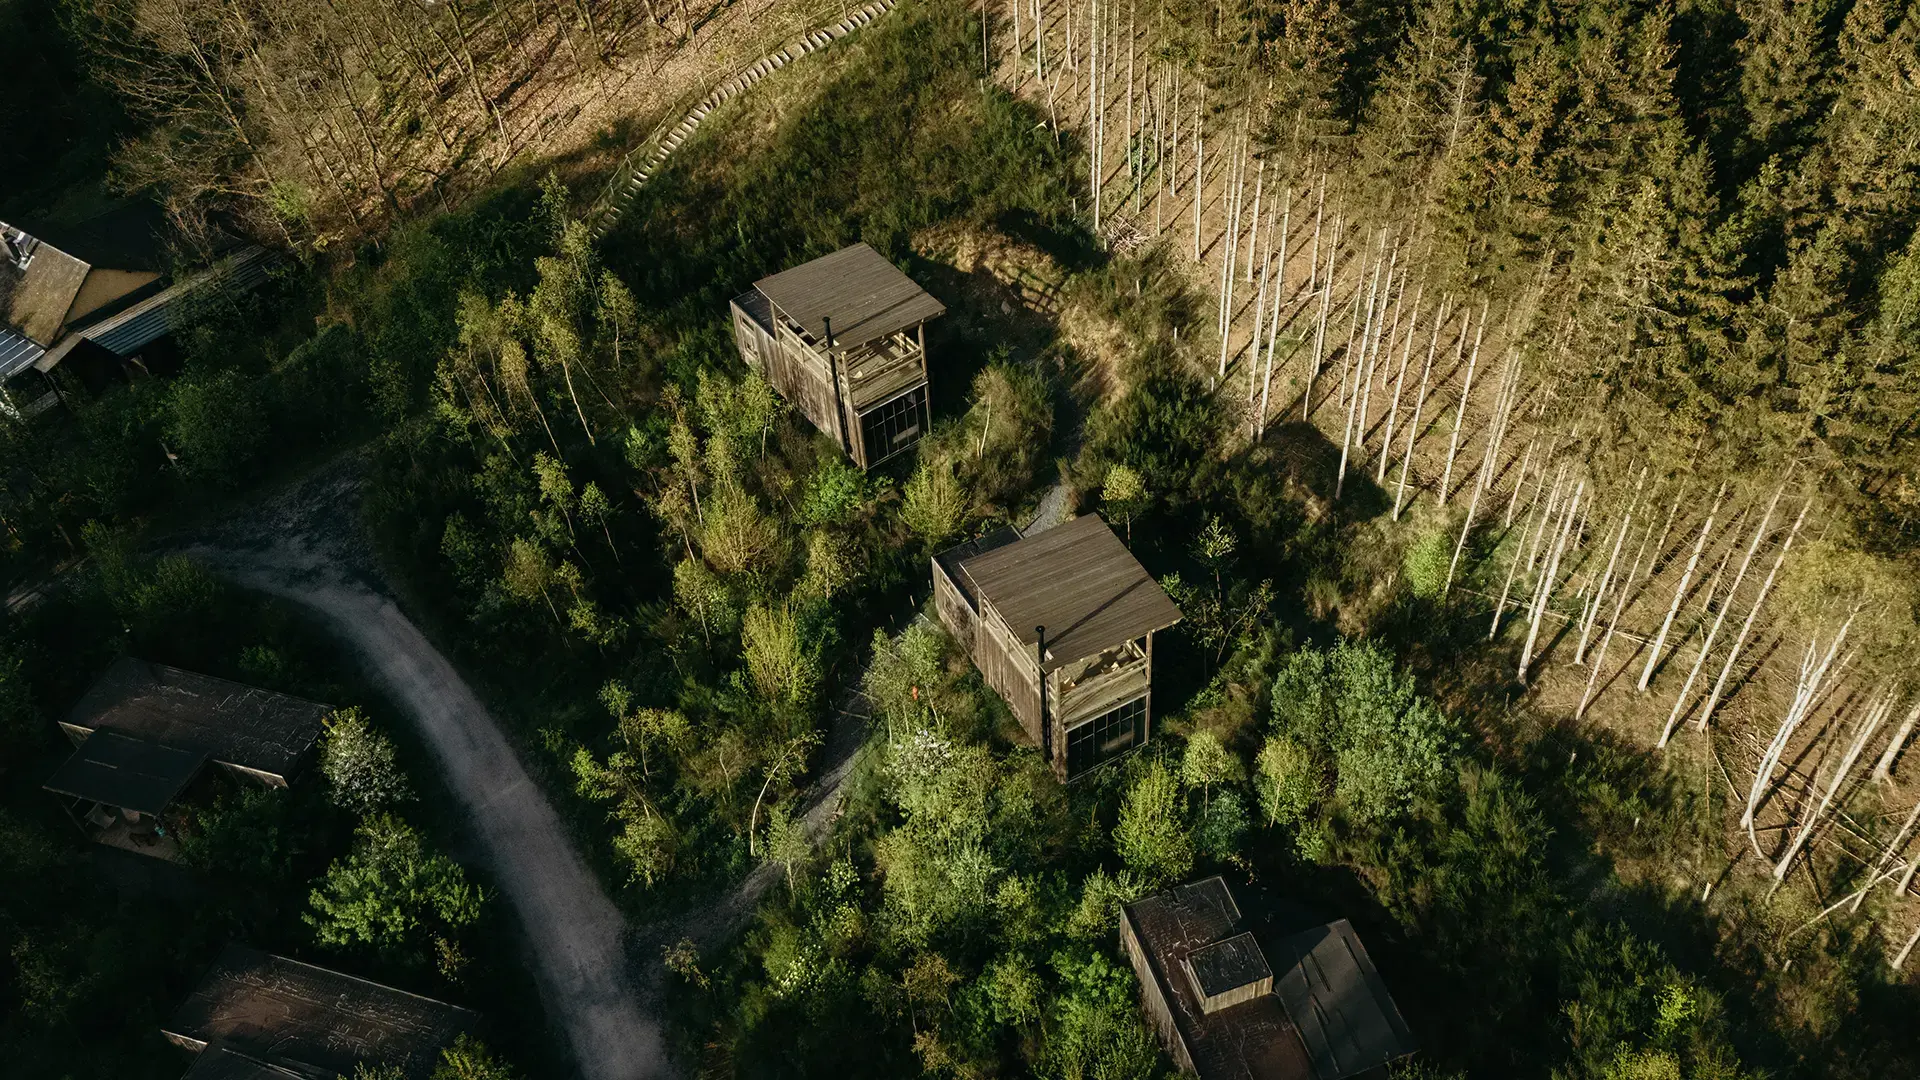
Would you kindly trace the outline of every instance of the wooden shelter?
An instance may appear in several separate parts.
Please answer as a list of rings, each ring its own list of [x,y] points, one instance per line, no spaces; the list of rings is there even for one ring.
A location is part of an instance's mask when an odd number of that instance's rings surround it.
[[[393,1067],[408,1080],[425,1080],[440,1063],[441,1051],[475,1027],[479,1017],[471,1011],[349,975],[231,944],[161,1030],[167,1039],[199,1056],[187,1075],[195,1080],[258,1080],[290,1074],[302,1077],[352,1076],[360,1065]]]
[[[78,747],[100,729],[200,753],[237,775],[269,786],[285,787],[307,759],[320,736],[332,706],[123,656],[96,681],[60,726]]]
[[[1385,1077],[1387,1065],[1417,1049],[1412,1034],[1352,926],[1344,919],[1321,925],[1291,926],[1274,905],[1257,904],[1245,912],[1223,878],[1214,876],[1121,906],[1120,939],[1139,980],[1143,1009],[1174,1062],[1184,1071],[1208,1080],[1340,1080],[1356,1076]]]
[[[1150,737],[1152,635],[1178,622],[1182,614],[1101,518],[1090,514],[1024,538],[1009,527],[941,553],[933,559],[934,598],[942,622],[965,649],[989,685],[1000,694],[1060,777],[1072,777],[1143,744]]]
[[[110,731],[98,731],[84,741],[42,786],[57,798],[78,827],[93,840],[139,853],[172,859],[178,850],[168,828],[168,809],[201,772],[208,755]]]
[[[867,470],[914,445],[931,425],[924,325],[945,312],[944,306],[864,242],[859,243],[758,281],[753,290],[730,301],[735,341],[743,359],[819,429],[834,438],[857,464]]]

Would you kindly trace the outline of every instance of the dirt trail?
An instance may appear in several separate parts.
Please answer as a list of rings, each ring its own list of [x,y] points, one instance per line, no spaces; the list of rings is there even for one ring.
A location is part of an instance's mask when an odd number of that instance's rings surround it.
[[[452,665],[379,588],[354,529],[358,470],[348,465],[299,486],[249,519],[183,549],[236,583],[300,603],[320,613],[360,654],[417,726],[488,857],[493,877],[521,923],[538,985],[551,1020],[564,1032],[582,1075],[590,1080],[614,1080],[671,1075],[658,1019],[647,1009],[628,976],[624,920],[573,847],[557,814],[523,767],[503,733]]]

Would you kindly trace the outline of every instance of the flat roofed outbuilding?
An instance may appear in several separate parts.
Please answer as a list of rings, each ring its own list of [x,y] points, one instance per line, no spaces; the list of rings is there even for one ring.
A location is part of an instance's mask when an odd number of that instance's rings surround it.
[[[476,1026],[478,1015],[465,1009],[324,968],[236,945],[228,947],[162,1030],[168,1039],[196,1053],[218,1046],[286,1068],[324,1070],[349,1075],[361,1063],[395,1066],[410,1080],[424,1080],[439,1063],[442,1050]]]
[[[125,656],[108,669],[77,703],[62,726],[76,742],[103,728],[185,749],[196,750],[224,766],[270,784],[283,785],[295,775],[321,735],[331,706]]]
[[[1244,911],[1223,879],[1215,875],[1122,906],[1119,936],[1140,983],[1143,1009],[1176,1064],[1205,1080],[1338,1080],[1383,1072],[1386,1064],[1415,1051],[1412,1035],[1346,919],[1288,934],[1268,904]],[[1210,1003],[1201,983],[1228,991],[1229,1004]]]
[[[1275,945],[1275,961],[1284,973],[1274,986],[1311,1057],[1318,1080],[1339,1080],[1383,1065],[1413,1052],[1417,1044],[1361,941],[1347,920],[1342,919],[1286,937]]]
[[[47,791],[84,802],[100,804],[158,817],[191,782],[208,759],[204,752],[177,748],[111,731],[95,731],[42,786]]]

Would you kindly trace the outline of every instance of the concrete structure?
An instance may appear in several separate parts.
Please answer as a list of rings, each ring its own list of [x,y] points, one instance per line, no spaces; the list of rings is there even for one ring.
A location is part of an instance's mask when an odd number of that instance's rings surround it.
[[[735,340],[742,358],[818,428],[835,439],[858,465],[866,470],[912,447],[931,425],[924,324],[946,312],[944,307],[867,244],[860,243],[761,280],[730,303]]]
[[[1180,621],[1179,609],[1099,517],[1087,515],[1024,538],[1008,528],[937,554],[932,563],[935,602],[940,618],[1062,778],[1076,775],[1147,742],[1151,725],[1152,635]]]

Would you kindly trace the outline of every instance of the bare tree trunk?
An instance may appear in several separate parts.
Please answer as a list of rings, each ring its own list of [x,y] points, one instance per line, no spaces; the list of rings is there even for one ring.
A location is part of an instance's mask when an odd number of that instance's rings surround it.
[[[1356,382],[1347,398],[1347,412],[1343,435],[1342,451],[1337,473],[1335,501],[1341,496],[1354,433],[1355,416],[1361,397],[1359,386]],[[1374,308],[1384,259],[1377,258],[1368,297],[1366,330],[1361,331],[1359,341],[1362,355],[1366,352],[1366,342],[1371,329]],[[1350,335],[1347,360],[1343,363],[1343,395],[1348,383],[1347,370],[1355,366],[1353,355],[1353,340]],[[1384,246],[1385,235],[1383,230],[1380,244]],[[1364,372],[1355,371],[1355,375],[1363,378]]]
[[[1672,602],[1659,631],[1650,646],[1648,658],[1638,681],[1637,689],[1643,693],[1647,691],[1654,672],[1663,653],[1665,643],[1705,546],[1711,534],[1712,527],[1726,492],[1727,484],[1723,481],[1703,525],[1686,568],[1675,590]]]
[[[1813,703],[1821,685],[1849,631],[1853,619],[1851,615],[1830,643],[1827,651],[1816,666],[1813,659],[1817,651],[1817,641],[1810,640],[1806,655],[1803,660],[1795,696],[1759,767],[1740,823],[1749,833],[1751,840],[1757,811],[1772,785],[1772,773],[1798,726],[1812,710]]]
[[[1556,475],[1553,488],[1543,506],[1537,499],[1529,512],[1530,522],[1523,535],[1522,547],[1527,551],[1526,563],[1531,568],[1556,509],[1565,465]],[[1493,612],[1488,640],[1492,641],[1496,638],[1507,601],[1521,561],[1521,551],[1517,548],[1510,563],[1505,585]],[[1532,532],[1532,541],[1525,541],[1525,535]]]
[[[1857,912],[1873,887],[1884,877],[1916,823],[1920,821],[1920,802],[1916,802],[1912,810],[1868,876],[1866,884],[1855,893],[1850,911]]]
[[[1424,363],[1413,414],[1408,428],[1391,520],[1398,522],[1405,502],[1411,459],[1418,436],[1439,336],[1444,323],[1449,316],[1450,298],[1444,296],[1436,315],[1429,350]]]
[[[1194,222],[1193,243],[1194,261],[1199,262],[1202,258],[1202,213],[1204,194],[1204,115],[1205,85],[1202,81],[1200,99],[1196,104],[1194,132],[1194,149],[1195,163],[1194,167],[1193,218]]]
[[[1270,221],[1267,232],[1266,255],[1262,258],[1255,303],[1248,366],[1248,399],[1251,437],[1258,440],[1262,417],[1253,409],[1258,389],[1258,373],[1262,341],[1261,336],[1266,307],[1266,299],[1270,282],[1272,257],[1271,246],[1273,225]]]
[[[1607,564],[1584,615],[1573,661],[1577,665],[1583,662],[1589,638],[1608,588],[1626,537],[1629,531],[1638,505],[1640,494],[1648,472],[1648,467],[1644,466],[1628,508],[1621,521],[1618,533]]]
[[[1522,457],[1502,522],[1502,529],[1510,528],[1519,497],[1526,485],[1526,479],[1538,438],[1530,438]],[[1543,459],[1539,486],[1544,486],[1545,482],[1546,463]]]
[[[1820,802],[1807,819],[1773,869],[1775,880],[1784,880],[1793,862],[1846,779],[1868,741],[1884,720],[1892,705],[1891,694],[1883,692],[1861,723],[1856,737],[1834,774]]]
[[[1872,779],[1881,783],[1891,783],[1891,770],[1899,755],[1911,737],[1917,723],[1920,723],[1920,697],[1916,697],[1914,704],[1901,723],[1876,765],[1871,775]]]
[[[1495,422],[1489,424],[1487,439],[1477,479],[1473,486],[1473,493],[1450,564],[1447,583],[1443,590],[1443,599],[1450,590],[1451,584],[1475,518],[1480,497],[1487,487],[1486,480],[1491,471],[1498,433],[1498,418],[1504,408],[1508,389],[1507,380],[1503,377],[1501,393],[1496,406]],[[1512,366],[1510,353],[1509,368]]]
[[[1317,186],[1314,233],[1310,259],[1310,278],[1305,288],[1307,294],[1311,295],[1318,283],[1319,260],[1326,180],[1326,175],[1323,171]]]
[[[1749,638],[1758,614],[1773,588],[1777,575],[1805,520],[1811,499],[1804,504],[1787,538],[1783,543],[1735,640],[1699,718],[1695,723],[1703,731],[1719,703],[1740,655]]]
[[[1284,200],[1278,255],[1278,263],[1275,273],[1274,296],[1266,346],[1266,361],[1257,414],[1256,439],[1263,437],[1265,420],[1268,414],[1278,330],[1286,303],[1285,288],[1286,266],[1292,195],[1292,189],[1289,183]]]
[[[1571,503],[1564,514],[1559,534],[1544,572],[1537,586],[1533,602],[1529,630],[1522,649],[1517,672],[1518,681],[1525,686],[1541,622],[1555,586],[1559,566],[1568,542],[1584,491],[1584,479],[1577,484]]]
[[[1251,225],[1247,232],[1248,258],[1245,271],[1245,279],[1248,284],[1253,283],[1255,266],[1258,253],[1254,250],[1258,236],[1263,194],[1265,166],[1266,162],[1263,157],[1258,164],[1256,172],[1256,186],[1251,215]],[[1236,252],[1239,247],[1236,241]]]
[[[1381,452],[1376,471],[1376,483],[1384,484],[1385,472],[1390,462],[1392,441],[1399,411],[1412,344],[1417,330],[1419,313],[1424,291],[1424,284],[1418,288],[1411,310],[1409,325],[1403,337],[1400,359],[1394,384],[1394,389],[1383,435]],[[1436,342],[1439,324],[1437,318],[1433,329]]]
[[[1469,400],[1487,315],[1488,303],[1483,301],[1482,314],[1475,329],[1474,341],[1457,409],[1453,430],[1450,436],[1443,474],[1438,495],[1438,505],[1444,509],[1449,495],[1450,484],[1466,408]],[[1466,336],[1464,323],[1459,341],[1463,348]]]
[[[1244,133],[1233,152],[1232,177],[1232,192],[1227,214],[1226,230],[1222,238],[1222,267],[1220,285],[1220,332],[1219,369],[1216,377],[1224,378],[1231,342],[1234,312],[1233,301],[1237,276],[1239,231],[1244,195],[1244,169],[1248,141]]]
[[[1598,653],[1591,666],[1588,679],[1575,714],[1575,720],[1581,720],[1592,701],[1599,676],[1605,665],[1605,660],[1631,588],[1652,534],[1652,525],[1650,521],[1645,529],[1631,569],[1621,583],[1615,595],[1614,607],[1601,641]]]
[[[1302,400],[1302,422],[1309,420],[1312,407],[1313,386],[1322,365],[1326,325],[1330,307],[1334,263],[1337,256],[1337,244],[1341,223],[1337,217],[1335,225],[1335,241],[1329,245],[1328,264],[1321,283],[1321,297],[1316,323],[1312,364]],[[1316,228],[1316,247],[1318,243],[1318,232]]]
[[[1667,743],[1685,711],[1692,688],[1707,658],[1723,624],[1732,601],[1745,577],[1754,555],[1765,536],[1786,486],[1784,480],[1778,487],[1757,527],[1713,623],[1703,640],[1698,654],[1674,703],[1657,746],[1663,748]]]

